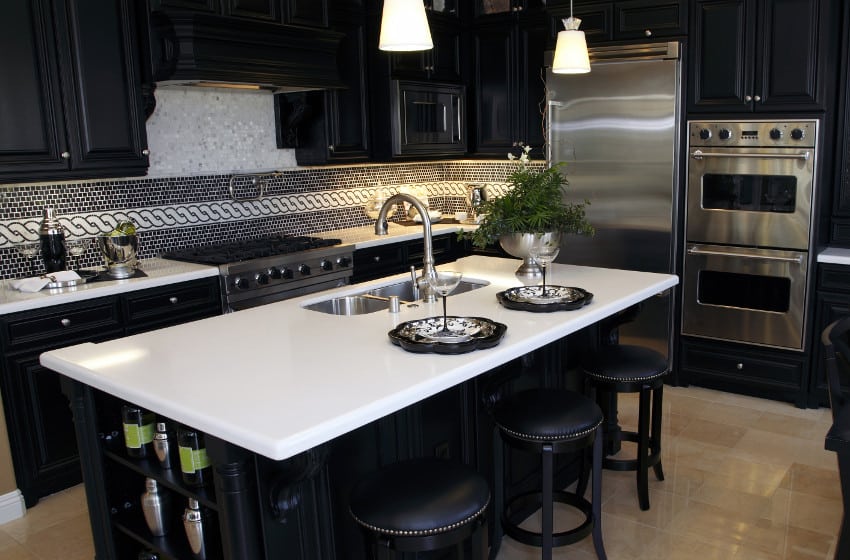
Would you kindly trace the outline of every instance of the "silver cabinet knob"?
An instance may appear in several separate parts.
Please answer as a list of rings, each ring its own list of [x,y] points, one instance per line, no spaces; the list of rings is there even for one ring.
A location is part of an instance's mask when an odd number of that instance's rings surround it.
[[[64,327],[68,327],[72,324],[71,323],[70,319],[67,318],[63,318],[60,320],[60,324]]]
[[[70,159],[71,155],[70,152],[66,151],[65,151],[61,153],[60,156],[63,159]]]
[[[757,95],[753,97],[753,99],[755,102],[759,102],[761,101],[761,97]]]
[[[737,363],[736,365],[736,369],[739,370],[743,370],[744,366],[744,364],[742,363]]]
[[[652,31],[650,29],[646,29],[644,32],[645,36],[647,37],[651,37],[652,35]]]
[[[377,262],[376,263],[380,262],[381,258],[379,255],[375,255],[373,258],[373,262]]]
[[[332,145],[328,145],[328,151],[333,152],[334,152],[335,148],[335,146],[331,144]]]
[[[150,155],[150,150],[146,148],[141,151],[142,155],[146,156]]]
[[[169,302],[172,304],[177,304],[179,300],[176,296],[173,296],[169,298]]]
[[[744,98],[745,101],[748,102],[752,101],[752,96],[748,95],[747,94]]]

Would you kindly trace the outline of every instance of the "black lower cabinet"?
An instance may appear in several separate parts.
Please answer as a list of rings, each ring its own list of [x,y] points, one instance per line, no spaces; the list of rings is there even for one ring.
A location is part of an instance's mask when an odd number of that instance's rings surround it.
[[[790,402],[801,408],[807,407],[808,353],[772,349],[682,336],[681,341],[679,383],[683,385],[691,384],[719,390]]]
[[[352,283],[363,282],[405,272],[413,265],[420,272],[423,265],[424,243],[420,240],[391,243],[354,251]],[[433,245],[432,250],[435,264],[442,264],[453,261],[467,254],[464,243],[458,241],[456,232],[442,235],[433,236]]]
[[[79,456],[68,402],[60,389],[60,376],[39,364],[40,353],[84,342],[100,342],[135,333],[220,314],[221,310],[217,277],[156,288],[0,316],[0,385],[17,485],[28,507],[35,505],[40,498],[77,484],[81,481]]]
[[[817,289],[814,325],[812,336],[812,356],[809,395],[809,406],[816,407],[820,406],[829,407],[829,395],[823,359],[823,346],[821,342],[821,334],[826,327],[836,320],[850,315],[850,266],[834,264],[820,264],[818,268]],[[850,379],[843,379],[845,391],[850,392]]]

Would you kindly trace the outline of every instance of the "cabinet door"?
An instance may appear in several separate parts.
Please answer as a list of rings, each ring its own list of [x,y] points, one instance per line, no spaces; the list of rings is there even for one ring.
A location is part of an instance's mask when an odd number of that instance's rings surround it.
[[[819,22],[825,7],[831,3],[817,0],[777,0],[761,3],[759,17],[762,25],[758,35],[760,39],[755,53],[757,62],[754,96],[760,97],[754,104],[754,111],[792,111],[823,110],[822,95],[819,89],[819,46],[821,34]]]
[[[327,0],[284,0],[284,4],[286,9],[286,21],[291,24],[318,27],[327,27],[328,21],[328,17]]]
[[[148,165],[147,156],[143,154],[146,139],[137,61],[137,46],[131,0],[71,0],[55,4],[57,36],[61,39],[57,42],[68,47],[60,50],[59,55],[72,167],[80,171],[93,170],[102,171],[104,175],[144,173]]]
[[[257,20],[275,22],[280,22],[281,18],[280,7],[280,0],[224,0],[224,11],[225,15]]]
[[[461,80],[461,28],[457,25],[452,25],[434,21],[432,17],[431,31],[434,47],[431,51],[426,51],[426,69],[431,80],[457,82]]]
[[[193,11],[207,13],[219,13],[221,0],[151,0],[151,10],[159,10],[163,9],[168,10]]]
[[[0,51],[7,54],[0,58],[0,175],[20,175],[35,171],[59,173],[67,169],[69,162],[60,155],[66,151],[65,133],[52,18],[50,4],[44,0],[34,0],[26,2],[12,1],[0,3]]]
[[[334,29],[346,34],[340,44],[339,55],[340,78],[349,88],[325,92],[326,121],[328,142],[329,160],[351,161],[368,159],[370,152],[369,138],[370,122],[368,114],[366,60],[366,38],[365,23],[355,20],[350,24],[334,25]]]
[[[750,111],[751,103],[746,98],[753,95],[753,71],[754,27],[751,22],[753,16],[746,0],[701,0],[692,7],[690,81],[689,110],[696,112],[705,111]]]
[[[480,26],[475,32],[474,38],[475,76],[475,135],[474,144],[476,154],[505,154],[522,139],[517,137],[518,122],[517,91],[514,47],[515,41],[515,29],[501,25]]]
[[[616,39],[623,40],[662,37],[666,37],[685,34],[687,30],[686,5],[678,0],[663,2],[656,0],[632,0],[615,3],[615,27],[614,34]]]

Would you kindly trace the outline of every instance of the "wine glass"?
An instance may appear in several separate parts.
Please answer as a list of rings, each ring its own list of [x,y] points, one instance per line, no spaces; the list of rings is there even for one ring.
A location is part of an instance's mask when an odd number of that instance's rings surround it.
[[[91,242],[91,238],[80,238],[76,239],[70,239],[66,240],[66,247],[72,261],[71,270],[75,270],[79,269],[79,259],[87,250]],[[74,265],[74,261],[76,261],[76,265]]]
[[[30,269],[32,274],[36,275],[35,266],[35,259],[39,256],[41,249],[40,242],[24,242],[15,245],[15,248],[18,253],[29,261]]]
[[[427,281],[433,290],[443,297],[443,328],[436,334],[447,334],[451,333],[447,326],[446,297],[459,285],[463,273],[454,271],[435,271],[427,275]]]
[[[535,237],[529,251],[529,255],[539,264],[542,270],[542,284],[541,297],[546,297],[546,269],[556,258],[560,249],[558,236],[547,234],[535,235]]]

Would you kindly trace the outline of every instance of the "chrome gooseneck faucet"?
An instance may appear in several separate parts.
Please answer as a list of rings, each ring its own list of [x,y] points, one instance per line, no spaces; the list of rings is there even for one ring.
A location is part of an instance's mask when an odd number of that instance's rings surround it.
[[[388,226],[386,217],[389,209],[393,207],[400,202],[407,202],[415,207],[422,219],[424,248],[423,265],[422,275],[418,278],[418,282],[423,302],[431,302],[436,301],[436,296],[427,281],[428,275],[434,272],[434,264],[431,221],[427,207],[417,198],[405,193],[399,193],[388,198],[381,207],[376,220],[375,229],[375,235],[386,235]]]

